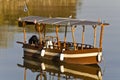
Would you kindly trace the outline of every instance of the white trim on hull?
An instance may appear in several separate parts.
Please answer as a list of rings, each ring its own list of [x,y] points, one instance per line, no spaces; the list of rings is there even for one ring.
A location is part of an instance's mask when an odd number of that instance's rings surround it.
[[[98,56],[98,55],[102,56],[102,52],[94,52],[92,53],[85,53],[71,54],[65,54],[61,53],[62,54],[63,54],[64,59],[65,57],[68,58],[80,58],[89,57]],[[37,50],[30,49],[26,48],[24,48],[24,51],[28,52],[41,54],[41,51]],[[43,53],[46,55],[53,56],[59,56],[60,54],[60,53],[56,53],[48,52]]]

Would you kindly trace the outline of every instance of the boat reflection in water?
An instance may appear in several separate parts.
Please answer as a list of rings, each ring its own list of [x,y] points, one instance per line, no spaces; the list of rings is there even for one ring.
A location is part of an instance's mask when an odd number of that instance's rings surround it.
[[[28,57],[24,57],[23,60],[23,64],[18,64],[18,66],[24,68],[24,80],[26,80],[27,74],[27,70],[29,70],[33,72],[37,72],[39,74],[35,76],[37,78],[34,80],[53,80],[55,76],[55,80],[56,78],[56,77],[60,80],[61,80],[65,79],[64,80],[74,79],[93,80],[102,80],[102,72],[100,66],[96,64],[94,65],[84,65],[72,64],[60,63],[49,60],[41,59],[43,60]],[[52,77],[52,79],[48,79],[51,77]]]

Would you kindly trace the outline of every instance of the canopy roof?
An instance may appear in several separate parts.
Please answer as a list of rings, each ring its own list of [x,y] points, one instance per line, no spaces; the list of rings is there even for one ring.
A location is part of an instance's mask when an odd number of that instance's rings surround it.
[[[28,16],[26,17],[20,18],[19,21],[26,22],[27,23],[31,23],[36,24],[34,23],[42,24],[46,24],[59,25],[69,25],[67,26],[72,25],[101,25],[101,24],[105,25],[109,25],[109,23],[104,23],[96,21],[92,21],[82,20],[77,19],[65,18],[55,17],[57,18],[48,18],[36,16]]]

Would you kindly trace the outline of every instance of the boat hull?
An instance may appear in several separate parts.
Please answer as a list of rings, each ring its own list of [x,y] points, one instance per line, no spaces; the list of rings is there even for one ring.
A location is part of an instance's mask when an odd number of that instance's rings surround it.
[[[24,52],[24,56],[27,57],[43,58],[51,60],[63,62],[67,63],[78,64],[96,64],[100,62],[101,62],[102,58],[102,50],[96,48],[92,49],[74,50],[76,51],[72,50],[71,51],[69,50],[65,50],[65,51],[58,49],[54,49],[48,48],[44,49],[41,47],[42,48],[33,46],[30,47],[29,45],[29,47],[24,44],[23,46]]]

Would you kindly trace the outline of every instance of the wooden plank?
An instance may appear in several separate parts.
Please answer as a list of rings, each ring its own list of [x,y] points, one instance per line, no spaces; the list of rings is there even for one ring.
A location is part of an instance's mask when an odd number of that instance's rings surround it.
[[[15,43],[24,44],[24,42],[23,42],[18,41]]]

